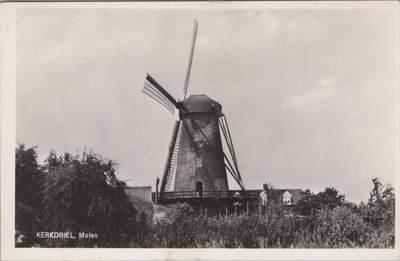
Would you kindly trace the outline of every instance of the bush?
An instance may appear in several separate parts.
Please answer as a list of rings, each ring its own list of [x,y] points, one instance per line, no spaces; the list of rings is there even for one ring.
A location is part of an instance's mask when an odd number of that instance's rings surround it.
[[[57,159],[56,155],[50,155],[46,167],[50,172],[44,184],[44,195],[42,217],[44,231],[70,231],[77,236],[79,232],[94,233],[98,234],[98,238],[88,240],[50,239],[43,242],[44,246],[59,247],[94,247],[120,247],[127,246],[133,236],[135,224],[135,212],[125,191],[127,185],[115,176],[115,162],[108,160],[104,160],[99,156],[92,153],[82,155],[82,158],[78,156],[72,156],[66,153],[63,157]]]
[[[21,247],[28,247],[34,245],[36,238],[35,233],[40,225],[41,201],[42,203],[43,197],[42,188],[45,176],[40,166],[37,162],[37,158],[36,147],[26,148],[25,144],[19,144],[16,149],[16,162],[15,193],[15,231],[16,246]]]
[[[53,150],[42,166],[37,163],[36,148],[26,148],[22,143],[16,150],[16,221],[15,246],[20,247],[38,246],[51,247],[134,247],[171,248],[334,248],[393,248],[395,243],[395,197],[393,188],[389,185],[383,186],[378,179],[373,179],[373,187],[368,202],[355,205],[344,201],[344,197],[335,188],[327,188],[322,192],[315,194],[308,190],[303,192],[303,197],[299,202],[294,211],[284,211],[279,193],[270,186],[265,186],[268,197],[267,215],[246,215],[212,216],[196,215],[190,205],[186,203],[171,205],[163,220],[153,223],[152,217],[142,213],[137,220],[135,211],[126,193],[126,184],[116,177],[116,163],[92,153],[73,156],[67,153],[59,157]],[[76,235],[80,232],[90,232],[99,234],[99,239],[84,240],[37,239],[34,234],[40,231],[69,231]]]
[[[172,206],[170,211],[166,214],[165,219],[154,224],[148,223],[151,228],[147,237],[143,242],[142,247],[195,248],[245,248],[288,247],[293,241],[291,235],[296,226],[295,219],[284,217],[282,220],[280,215],[271,215],[270,217],[254,215],[236,215],[207,217],[202,215],[196,216],[190,214],[190,206],[187,204],[177,204]]]
[[[15,246],[20,247],[30,247],[34,246],[55,247],[127,247],[138,230],[134,209],[126,193],[126,184],[116,177],[116,163],[102,158],[96,154],[84,152],[82,156],[65,153],[63,156],[58,156],[53,150],[42,166],[37,163],[36,147],[26,149],[24,144],[20,144],[16,150],[16,205]],[[70,232],[78,238],[79,232],[98,234],[98,239],[42,239],[36,237],[36,232]]]
[[[295,234],[295,246],[299,248],[339,248],[360,247],[364,245],[366,241],[366,236],[368,228],[361,218],[350,209],[346,207],[337,207],[333,209],[324,208],[318,215],[316,220],[315,220],[311,230],[308,228],[303,228]]]
[[[141,247],[195,248],[324,248],[393,248],[395,243],[394,230],[394,193],[391,187],[387,185],[386,189],[381,189],[377,195],[376,191],[367,204],[356,205],[344,201],[344,196],[340,195],[335,189],[329,188],[316,195],[307,190],[305,193],[309,195],[293,215],[285,215],[278,200],[269,200],[267,215],[233,215],[217,217],[195,216],[190,214],[190,205],[185,203],[173,205],[163,220],[155,224],[148,223],[149,231]],[[299,209],[305,211],[308,215],[299,215]],[[269,198],[273,198],[273,191],[266,191],[271,193]]]
[[[317,194],[313,193],[308,189],[302,192],[301,198],[298,202],[296,206],[296,212],[302,215],[308,216],[318,211],[323,209],[321,208],[327,208],[332,209],[336,207],[345,205],[345,199],[344,195],[340,195],[338,191],[335,188],[327,187],[324,191]]]

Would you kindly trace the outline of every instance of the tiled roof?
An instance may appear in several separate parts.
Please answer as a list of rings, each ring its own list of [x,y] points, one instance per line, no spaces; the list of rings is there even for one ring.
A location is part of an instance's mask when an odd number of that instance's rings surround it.
[[[302,190],[300,189],[289,189],[273,188],[273,192],[274,191],[278,192],[280,198],[282,199],[283,194],[287,191],[292,196],[291,199],[291,205],[296,205],[300,198],[301,198],[301,194]],[[264,184],[263,188],[268,190],[269,184]]]

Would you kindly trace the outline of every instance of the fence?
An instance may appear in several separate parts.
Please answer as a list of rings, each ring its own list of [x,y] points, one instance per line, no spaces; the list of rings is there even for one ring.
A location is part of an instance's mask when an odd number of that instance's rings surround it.
[[[152,198],[151,186],[136,186],[134,187],[127,187],[127,193],[131,196],[138,198],[139,198],[150,201]]]
[[[188,191],[170,192],[166,192],[160,193],[159,198],[160,201],[169,201],[187,199],[229,199],[233,198],[234,194],[238,192],[241,199],[258,199],[261,190],[231,190],[227,191]]]

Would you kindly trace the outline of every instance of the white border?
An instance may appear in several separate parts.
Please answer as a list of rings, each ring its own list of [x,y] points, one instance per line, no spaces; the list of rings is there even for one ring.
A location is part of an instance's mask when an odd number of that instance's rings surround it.
[[[399,1],[372,2],[222,2],[211,2],[154,3],[4,3],[0,5],[0,88],[1,151],[1,259],[53,260],[74,259],[125,260],[154,260],[158,259],[179,260],[203,259],[210,260],[264,260],[268,259],[283,260],[305,260],[310,259],[327,260],[338,259],[355,260],[400,259],[398,248],[400,238],[398,229],[396,229],[396,248],[388,250],[356,249],[251,249],[122,249],[48,249],[22,248],[14,249],[14,215],[15,211],[14,198],[15,190],[14,186],[15,160],[14,156],[16,136],[15,128],[16,78],[16,48],[15,44],[16,28],[16,10],[29,8],[42,9],[79,9],[83,8],[94,9],[230,9],[367,9],[388,9],[399,12]],[[399,191],[398,177],[399,173],[399,141],[399,117],[397,117],[396,126],[396,173],[395,192]],[[400,92],[398,87],[397,92],[396,109],[397,115],[400,108],[399,104]],[[397,58],[397,68],[399,68],[399,51],[398,47],[394,54]],[[398,211],[396,211],[396,228],[399,228]],[[396,40],[400,47],[399,32],[397,31]],[[399,200],[396,200],[396,209],[399,210]],[[397,27],[399,30],[399,16],[397,16]],[[397,86],[399,86],[399,75],[397,75]]]

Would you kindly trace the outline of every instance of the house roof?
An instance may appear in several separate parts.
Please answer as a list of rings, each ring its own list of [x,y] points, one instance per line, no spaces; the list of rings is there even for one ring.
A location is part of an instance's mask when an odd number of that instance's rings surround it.
[[[290,193],[292,197],[291,199],[293,205],[297,204],[297,203],[300,199],[302,197],[301,195],[302,189],[289,189],[285,188],[285,189],[280,188],[276,188],[272,187],[272,190],[278,192],[278,193],[281,198],[286,191]],[[263,186],[263,187],[266,191],[271,186],[267,183],[266,182]]]
[[[291,199],[292,199],[293,204],[296,204],[301,197],[301,194],[302,190],[300,189],[277,189],[278,192],[279,190],[280,195],[283,196],[283,195],[286,191],[290,193],[292,197]]]

